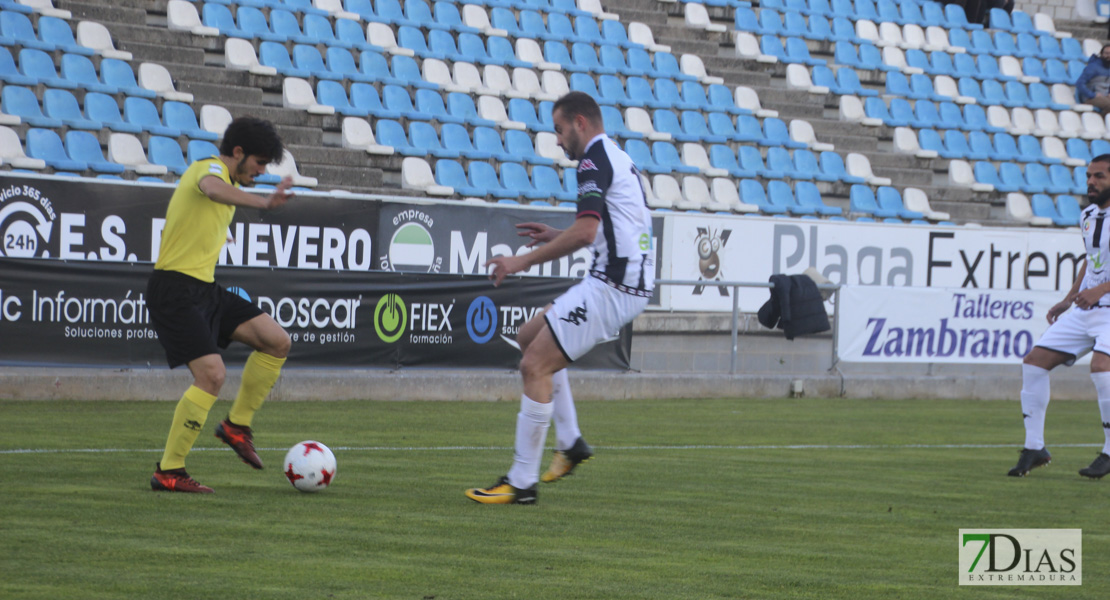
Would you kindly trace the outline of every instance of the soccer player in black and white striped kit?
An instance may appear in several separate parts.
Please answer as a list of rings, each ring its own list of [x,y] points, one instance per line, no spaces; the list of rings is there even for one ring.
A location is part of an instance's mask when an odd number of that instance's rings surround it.
[[[1025,476],[1032,469],[1049,463],[1052,459],[1044,443],[1045,414],[1050,398],[1049,371],[1062,364],[1072,365],[1076,359],[1093,350],[1091,365],[1091,377],[1096,389],[1105,440],[1102,450],[1089,466],[1079,470],[1080,475],[1098,479],[1110,472],[1110,217],[1110,154],[1103,154],[1092,159],[1088,167],[1088,206],[1081,212],[1080,225],[1086,252],[1077,277],[1065,298],[1048,310],[1047,319],[1050,325],[1023,361],[1023,381],[1021,401],[1026,433],[1026,439],[1017,464],[1008,474],[1017,477]]]
[[[573,91],[554,103],[552,118],[559,144],[570,158],[578,161],[578,210],[574,223],[564,231],[537,223],[520,223],[521,235],[529,235],[537,249],[522,255],[497,257],[485,263],[496,286],[509,275],[588,247],[594,255],[589,274],[522,327],[517,339],[524,354],[520,367],[524,388],[517,420],[514,462],[508,473],[492,486],[467,490],[466,495],[477,502],[489,504],[534,503],[546,432],[553,416],[556,422],[556,452],[550,468],[543,475],[544,482],[556,481],[570,472],[593,453],[580,434],[565,368],[598,344],[616,338],[622,328],[643,311],[652,294],[654,282],[654,254],[650,214],[638,171],[627,154],[605,134],[600,108],[592,96]]]

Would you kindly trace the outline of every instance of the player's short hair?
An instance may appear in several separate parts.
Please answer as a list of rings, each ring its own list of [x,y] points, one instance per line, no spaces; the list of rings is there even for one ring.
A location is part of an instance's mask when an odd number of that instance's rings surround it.
[[[602,123],[602,117],[599,105],[591,96],[583,92],[577,91],[572,91],[558,99],[553,106],[552,115],[557,111],[562,111],[563,116],[568,119],[572,119],[578,115],[582,115],[593,124],[600,126]]]
[[[220,154],[227,156],[233,155],[234,147],[241,147],[246,155],[252,155],[267,158],[271,163],[278,164],[283,159],[284,146],[272,123],[269,121],[253,117],[238,117],[231,122],[224,133],[220,146]]]
[[[1110,163],[1110,153],[1105,153],[1107,154],[1103,154],[1093,157],[1089,162],[1089,164],[1097,162],[1101,162]]]

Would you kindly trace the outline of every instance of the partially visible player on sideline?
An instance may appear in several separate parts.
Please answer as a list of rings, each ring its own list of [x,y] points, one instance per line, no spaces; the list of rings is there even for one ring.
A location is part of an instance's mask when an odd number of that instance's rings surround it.
[[[654,260],[650,214],[638,172],[628,155],[605,134],[600,108],[592,96],[573,91],[554,103],[552,115],[558,142],[570,159],[578,160],[578,210],[574,224],[562,231],[539,223],[520,223],[521,235],[528,235],[540,247],[525,255],[496,257],[485,263],[496,286],[507,276],[589,247],[594,257],[588,275],[523,325],[517,339],[523,353],[520,369],[523,381],[521,408],[517,418],[514,461],[509,472],[491,487],[466,490],[467,497],[484,504],[534,504],[542,452],[553,413],[557,424],[556,454],[543,480],[550,483],[570,473],[579,464],[592,456],[592,451],[581,437],[565,368],[598,344],[616,338],[621,328],[643,311],[652,293],[654,281]]]
[[[276,381],[292,344],[289,336],[274,319],[254,305],[214,282],[215,267],[237,206],[271,209],[280,207],[290,199],[291,178],[285,177],[267,198],[241,191],[238,186],[251,184],[270,162],[280,162],[284,147],[271,122],[245,116],[230,122],[221,142],[218,156],[197,161],[184,172],[168,206],[158,259],[148,283],[147,301],[151,322],[166,353],[170,368],[186,363],[195,379],[177,404],[164,453],[150,481],[152,490],[203,493],[214,491],[191,478],[185,470],[185,458],[199,434],[223,384],[227,370],[218,351],[234,340],[254,348],[243,370],[241,386],[227,418],[217,427],[215,434],[256,470],[264,468],[254,449],[251,421]]]
[[[1023,361],[1023,381],[1021,401],[1026,433],[1026,439],[1017,464],[1008,474],[1017,477],[1025,476],[1032,469],[1049,463],[1052,459],[1044,443],[1045,413],[1050,400],[1049,371],[1062,364],[1072,365],[1076,359],[1093,350],[1091,365],[1091,377],[1095,385],[1105,438],[1103,449],[1089,466],[1079,470],[1080,475],[1098,479],[1110,472],[1110,218],[1110,154],[1103,154],[1092,159],[1089,164],[1087,181],[1089,205],[1081,212],[1080,227],[1086,250],[1086,257],[1072,286],[1065,298],[1048,310],[1047,319],[1050,325]],[[1068,310],[1074,303],[1075,309]]]

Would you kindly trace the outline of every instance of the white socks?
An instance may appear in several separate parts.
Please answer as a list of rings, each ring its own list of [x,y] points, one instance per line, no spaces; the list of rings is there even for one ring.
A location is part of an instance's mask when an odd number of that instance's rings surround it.
[[[509,483],[514,487],[521,489],[530,488],[538,482],[541,459],[548,429],[554,409],[553,402],[545,403],[536,402],[522,394],[520,411],[518,414],[515,445],[514,462],[508,474]]]
[[[1105,438],[1104,446],[1101,453],[1110,454],[1110,372],[1096,372],[1091,374],[1091,378],[1095,385],[1097,393],[1098,401]]]
[[[567,369],[563,368],[552,375],[553,391],[554,418],[556,427],[556,450],[566,450],[572,447],[575,442],[581,435],[577,419],[576,411],[570,388]]]
[[[1026,432],[1024,447],[1033,450],[1039,450],[1045,447],[1044,436],[1045,414],[1050,399],[1049,370],[1023,363],[1022,367],[1023,377],[1023,384],[1021,394],[1021,402]]]

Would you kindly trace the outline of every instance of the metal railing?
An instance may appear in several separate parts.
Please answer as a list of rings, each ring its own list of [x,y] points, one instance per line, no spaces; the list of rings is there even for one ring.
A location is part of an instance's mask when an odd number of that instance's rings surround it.
[[[695,280],[658,279],[654,281],[658,285],[685,286],[711,286],[732,288],[731,345],[730,367],[729,374],[735,374],[737,369],[739,321],[739,305],[738,292],[739,288],[759,288],[772,289],[775,285],[770,282],[750,282],[728,281]],[[833,370],[839,361],[837,351],[839,328],[839,284],[817,284],[818,290],[829,290],[833,292],[831,298],[833,304],[832,327],[832,345],[829,371]]]

